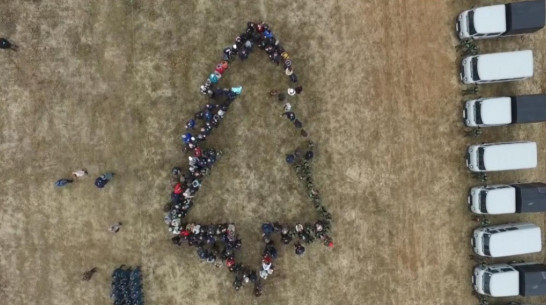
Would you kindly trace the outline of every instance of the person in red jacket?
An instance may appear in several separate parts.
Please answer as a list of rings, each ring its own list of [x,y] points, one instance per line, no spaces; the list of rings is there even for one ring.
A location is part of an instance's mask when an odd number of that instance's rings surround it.
[[[228,258],[226,261],[226,265],[229,269],[230,268],[235,264],[235,260],[232,258]]]
[[[223,74],[225,71],[225,69],[223,65],[221,64],[217,64],[215,68],[215,71],[221,74]]]
[[[182,194],[183,192],[183,188],[181,183],[180,182],[178,183],[174,186],[174,188],[173,192],[178,195]]]

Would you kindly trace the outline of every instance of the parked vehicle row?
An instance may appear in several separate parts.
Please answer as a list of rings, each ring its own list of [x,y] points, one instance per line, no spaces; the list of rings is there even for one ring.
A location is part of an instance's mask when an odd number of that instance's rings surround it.
[[[490,215],[546,212],[546,183],[534,182],[475,186],[470,189],[467,196],[467,204],[471,212],[480,216],[482,226],[473,230],[470,242],[474,253],[482,257],[501,258],[542,252],[542,233],[540,227],[532,223],[525,222],[496,225],[489,225],[484,217]],[[455,26],[458,37],[462,40],[474,40],[523,34],[536,32],[545,26],[546,9],[545,0],[533,0],[474,8],[462,12],[457,18]],[[512,263],[490,264],[481,263],[474,267],[471,280],[474,291],[483,296],[498,297],[531,296],[546,295],[546,265],[542,263],[510,262]],[[466,127],[477,128],[501,126],[516,124],[546,122],[546,94],[490,97],[468,99],[463,106],[463,121]],[[472,41],[465,41],[468,56],[462,58],[459,76],[463,84],[472,85],[523,80],[532,77],[534,73],[534,62],[532,50],[522,50],[485,54],[477,54],[479,49]],[[528,141],[515,141],[513,142],[485,143],[468,146],[465,156],[466,165],[470,171],[480,175],[485,182],[485,173],[498,171],[519,170],[535,168],[538,162],[537,143]],[[472,132],[476,137],[482,132],[476,129]],[[477,87],[466,91],[476,94]]]
[[[496,264],[492,265],[480,264],[474,267],[471,281],[474,289],[480,294],[493,297],[524,296],[546,295],[546,283],[544,276],[546,272],[546,265],[539,263],[513,263],[509,264]],[[516,223],[478,228],[474,230],[471,240],[471,244],[476,254],[493,258],[535,253],[542,251],[541,228],[531,223]]]

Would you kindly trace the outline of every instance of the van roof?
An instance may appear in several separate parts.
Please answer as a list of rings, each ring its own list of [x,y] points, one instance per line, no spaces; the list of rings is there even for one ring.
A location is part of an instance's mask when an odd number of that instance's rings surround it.
[[[533,54],[531,50],[523,50],[523,51],[483,54],[485,55],[478,55],[478,75],[480,79],[485,81],[498,80],[505,80],[517,78],[525,78],[533,76]]]
[[[539,296],[546,295],[546,283],[545,279],[546,269],[546,265],[539,263],[531,263],[527,264],[523,264],[514,266],[519,272],[520,283],[519,287],[520,287],[519,291],[521,296]]]
[[[486,204],[487,214],[508,214],[516,212],[516,193],[514,187],[501,187],[498,188],[487,190]]]
[[[511,97],[499,97],[497,98],[489,98],[481,100],[481,117],[483,124],[489,124],[493,125],[500,124],[510,124],[512,121]]]
[[[497,5],[482,7],[478,8],[474,10],[474,27],[477,33],[484,34],[499,33],[503,33],[507,31],[506,22],[506,6],[503,4]]]
[[[537,212],[546,212],[546,184],[541,182],[535,182],[533,183],[527,183],[517,184],[513,185],[516,192],[516,210],[518,213]]]
[[[496,297],[503,297],[519,295],[519,272],[515,270],[511,271],[496,273],[492,274],[490,282],[490,292],[491,296]]]
[[[512,142],[508,143],[494,143],[481,145],[484,149],[484,154],[483,158],[486,171],[489,171],[515,170],[520,169],[535,168],[537,165],[537,147],[535,142]]]
[[[489,249],[492,257],[500,257],[525,254],[531,253],[540,252],[542,248],[541,228],[533,224],[525,223],[520,224],[512,224],[520,229],[516,230],[511,230],[492,234],[489,243]]]
[[[546,94],[537,94],[535,95],[528,95],[516,96],[512,97],[515,105],[513,116],[513,123],[517,123],[538,122],[546,120]]]

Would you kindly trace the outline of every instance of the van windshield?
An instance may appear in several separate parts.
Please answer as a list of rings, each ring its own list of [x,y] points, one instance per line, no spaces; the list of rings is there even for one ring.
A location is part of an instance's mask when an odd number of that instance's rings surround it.
[[[483,124],[482,118],[481,115],[481,101],[479,101],[475,103],[475,120],[477,124]]]
[[[492,275],[491,273],[485,272],[483,276],[483,287],[484,293],[489,295],[491,294],[490,287],[490,282]]]
[[[484,161],[484,157],[485,149],[483,147],[479,147],[481,148],[478,148],[478,168],[481,170],[486,170]]]
[[[474,11],[471,10],[468,14],[468,18],[469,34],[472,35],[476,34],[478,32],[476,32],[473,19],[474,19]]]
[[[479,196],[480,204],[480,212],[485,213],[487,213],[486,203],[487,191],[483,190],[480,193],[480,198]]]
[[[478,72],[478,57],[473,57],[471,61],[472,65],[472,69],[471,71],[472,75],[472,79],[476,81],[480,80],[480,78]]]
[[[483,236],[483,249],[484,255],[489,256],[491,256],[490,249],[490,244],[491,234],[487,233],[486,232]]]

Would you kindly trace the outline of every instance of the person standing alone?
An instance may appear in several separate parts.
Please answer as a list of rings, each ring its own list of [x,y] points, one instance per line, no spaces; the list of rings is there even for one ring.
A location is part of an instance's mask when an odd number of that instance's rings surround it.
[[[105,173],[98,177],[95,181],[95,186],[98,188],[104,188],[105,185],[113,178],[114,174],[115,173],[110,173]]]
[[[62,187],[67,185],[68,184],[73,183],[73,180],[71,179],[60,179],[56,181],[55,184],[56,187]]]
[[[72,173],[75,179],[76,178],[80,178],[85,176],[89,173],[84,169],[80,169],[80,170],[75,171]]]
[[[5,38],[0,38],[0,49],[9,49],[15,51],[17,51],[18,48],[17,45],[14,44],[9,41]]]

